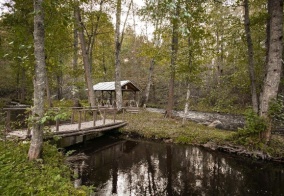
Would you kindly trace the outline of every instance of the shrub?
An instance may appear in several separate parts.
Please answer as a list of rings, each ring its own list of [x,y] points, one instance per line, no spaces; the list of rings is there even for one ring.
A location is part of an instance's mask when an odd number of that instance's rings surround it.
[[[279,95],[278,97],[270,102],[269,107],[268,115],[275,127],[276,126],[283,126],[284,122],[284,97],[283,95]]]
[[[238,135],[241,136],[253,136],[259,134],[267,129],[267,123],[264,118],[259,116],[254,112],[250,109],[245,114],[245,120],[246,122],[244,128],[238,130]]]

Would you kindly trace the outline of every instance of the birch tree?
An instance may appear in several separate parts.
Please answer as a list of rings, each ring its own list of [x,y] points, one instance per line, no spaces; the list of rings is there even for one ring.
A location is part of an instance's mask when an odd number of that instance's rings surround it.
[[[116,9],[116,19],[115,38],[115,84],[116,102],[116,106],[118,110],[121,110],[122,108],[122,93],[120,81],[121,81],[121,67],[120,56],[121,48],[123,40],[124,35],[124,31],[126,23],[129,13],[130,9],[132,5],[132,0],[130,1],[127,13],[123,26],[122,32],[120,32],[121,18],[122,5],[122,1],[121,0],[117,0]]]
[[[120,64],[121,66],[120,59],[120,51],[121,47],[120,34],[121,14],[121,0],[117,0],[116,11],[116,19],[115,38],[115,84],[116,102],[116,106],[118,110],[121,110],[122,106],[122,93],[120,81],[121,79],[121,71]]]
[[[270,21],[269,25],[270,27],[269,33],[270,32],[268,40],[269,40],[268,51],[268,60],[266,68],[266,75],[264,81],[262,95],[260,98],[260,116],[265,118],[269,118],[268,114],[270,102],[277,97],[280,80],[281,76],[282,68],[283,41],[282,43],[283,37],[283,0],[268,0],[269,9],[271,10]],[[271,134],[271,126],[266,131],[263,136],[266,142],[269,142]]]

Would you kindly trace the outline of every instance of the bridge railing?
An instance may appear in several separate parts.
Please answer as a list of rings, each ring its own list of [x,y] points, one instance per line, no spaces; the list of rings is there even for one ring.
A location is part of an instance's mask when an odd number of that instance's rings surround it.
[[[59,130],[60,125],[64,124],[69,123],[73,124],[78,123],[78,128],[80,131],[82,123],[89,120],[92,116],[93,126],[96,126],[96,121],[99,120],[103,120],[102,124],[104,125],[106,124],[106,120],[107,118],[111,118],[115,124],[117,118],[117,110],[114,108],[87,107],[66,107],[62,108],[58,107],[53,107],[55,108],[51,108],[47,109],[46,113],[51,111],[53,112],[44,117],[47,119],[45,124],[48,126],[54,125],[55,122],[56,131],[60,131]],[[12,112],[20,111],[25,112],[26,116],[25,120],[23,121],[29,122],[29,120],[27,120],[31,115],[31,108],[15,107],[11,108],[3,108],[3,111],[6,112],[5,127],[5,131],[8,132],[12,131],[12,127],[11,125],[13,121],[11,117]],[[69,120],[64,119],[60,118],[60,113],[66,112],[66,116],[67,116]],[[30,129],[31,123],[28,123],[27,124],[28,133],[30,133]],[[49,117],[47,116],[50,115]]]
[[[12,130],[12,126],[11,125],[13,121],[12,117],[13,113],[16,113],[16,118],[20,115],[24,115],[27,117],[22,117],[24,118],[20,121],[24,121],[20,124],[24,124],[22,123],[27,122],[26,119],[30,117],[31,113],[31,109],[26,107],[12,107],[8,108],[3,108],[4,113],[6,113],[5,122],[5,129],[6,131],[10,131]],[[27,127],[29,127],[28,124]]]

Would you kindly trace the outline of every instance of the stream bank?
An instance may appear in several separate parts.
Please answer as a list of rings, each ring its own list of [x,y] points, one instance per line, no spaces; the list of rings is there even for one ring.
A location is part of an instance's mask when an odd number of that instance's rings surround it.
[[[249,157],[260,160],[272,161],[284,163],[284,137],[277,135],[273,135],[269,146],[260,146],[256,147],[253,141],[245,146],[241,145],[236,142],[236,131],[228,130],[222,130],[202,125],[201,120],[204,122],[217,116],[216,114],[212,116],[208,115],[195,115],[195,121],[186,121],[186,125],[182,126],[180,118],[168,119],[164,118],[163,111],[164,110],[148,108],[147,110],[134,115],[129,114],[125,114],[125,119],[128,123],[128,125],[120,131],[129,138],[144,138],[157,141],[161,141],[167,143],[173,143],[186,144],[198,146],[202,146],[208,149],[234,154],[241,156]],[[236,126],[239,123],[244,122],[241,118],[234,120]],[[230,119],[234,118],[234,115],[226,115],[226,119]],[[181,113],[175,111],[175,116],[179,116]],[[200,114],[199,112],[194,114]]]

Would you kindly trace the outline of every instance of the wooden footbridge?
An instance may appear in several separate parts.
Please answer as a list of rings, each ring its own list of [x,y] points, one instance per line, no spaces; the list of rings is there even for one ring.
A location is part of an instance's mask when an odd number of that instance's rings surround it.
[[[94,134],[112,131],[127,125],[127,122],[117,118],[117,110],[113,108],[91,108],[73,107],[71,108],[53,108],[49,110],[50,112],[48,115],[53,117],[54,121],[50,120],[46,123],[44,130],[44,139],[51,139],[55,137],[61,138],[68,137],[85,136],[94,135]],[[26,139],[32,137],[32,132],[29,124],[24,125],[28,128],[18,129],[12,128],[13,121],[11,119],[12,114],[20,111],[25,112],[26,117],[30,116],[29,108],[6,108],[2,109],[6,112],[5,134],[7,138],[11,138],[15,137],[19,139]],[[56,117],[63,113],[68,116],[68,120],[59,120],[61,119]]]

